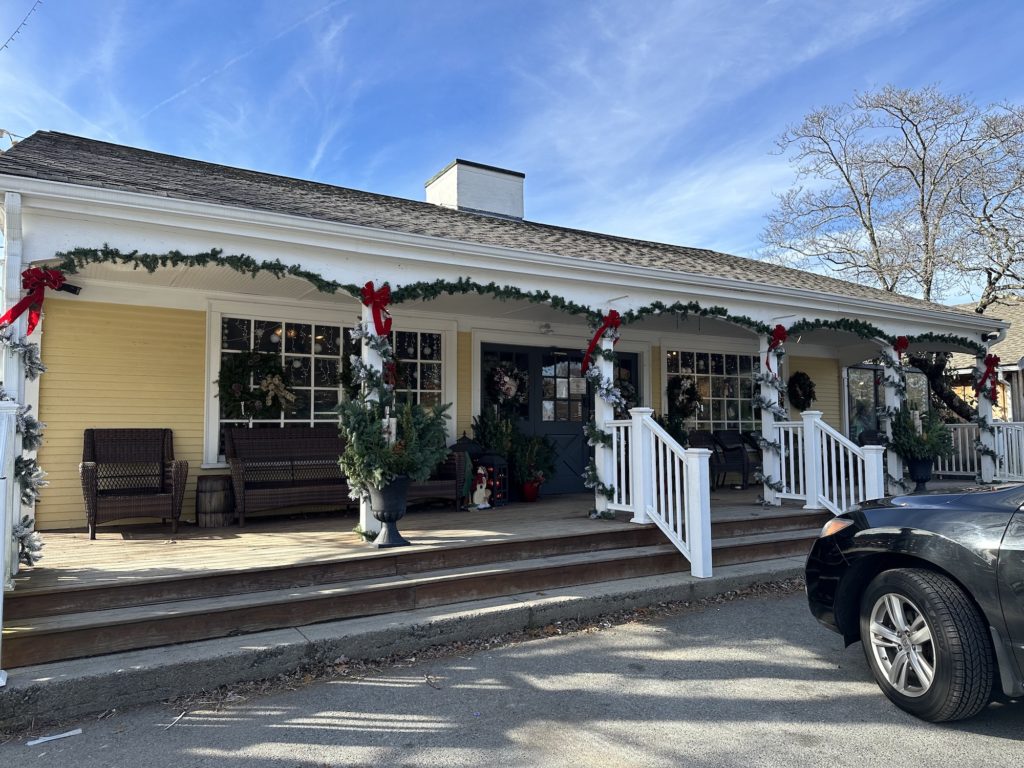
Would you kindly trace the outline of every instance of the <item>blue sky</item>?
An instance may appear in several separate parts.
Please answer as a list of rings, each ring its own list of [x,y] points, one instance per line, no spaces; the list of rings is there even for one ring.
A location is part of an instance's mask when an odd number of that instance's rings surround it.
[[[424,181],[456,156],[526,172],[526,217],[539,221],[754,255],[773,193],[789,186],[793,177],[785,160],[773,154],[774,137],[808,110],[889,82],[908,88],[936,82],[947,90],[968,92],[979,101],[1024,101],[1020,31],[1024,26],[1024,3],[909,0],[822,2],[705,2],[469,0],[249,1],[209,0],[46,0],[0,57],[0,127],[24,136],[38,129],[57,130],[207,160],[422,200]],[[5,39],[33,4],[33,0],[5,0],[0,5],[0,38]]]

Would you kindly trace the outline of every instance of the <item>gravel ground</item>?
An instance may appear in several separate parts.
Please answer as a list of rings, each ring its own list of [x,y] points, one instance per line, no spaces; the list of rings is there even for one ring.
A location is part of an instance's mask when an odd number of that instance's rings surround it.
[[[0,747],[0,765],[38,765],[254,768],[358,765],[501,766],[869,766],[1020,766],[1024,757],[1024,704],[995,704],[971,722],[940,726],[921,723],[891,706],[871,680],[859,644],[844,650],[839,639],[812,621],[796,582],[761,587],[696,604],[664,605],[653,611],[608,616],[586,626],[550,625],[533,634],[488,639],[476,644],[436,649],[416,658],[364,663],[339,659],[335,665],[255,685],[232,688],[46,730],[50,734],[78,725],[83,734],[32,747],[24,746],[30,735],[19,734]]]

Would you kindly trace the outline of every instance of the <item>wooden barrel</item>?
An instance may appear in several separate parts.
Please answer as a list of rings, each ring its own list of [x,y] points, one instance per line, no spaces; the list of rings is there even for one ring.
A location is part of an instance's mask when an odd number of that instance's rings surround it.
[[[230,475],[202,475],[197,478],[196,501],[196,515],[197,525],[201,528],[219,527],[232,524],[235,520],[234,503]]]

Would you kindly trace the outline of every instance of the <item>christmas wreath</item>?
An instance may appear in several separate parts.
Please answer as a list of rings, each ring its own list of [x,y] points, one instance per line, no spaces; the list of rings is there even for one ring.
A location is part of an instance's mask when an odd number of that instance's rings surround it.
[[[288,389],[288,381],[278,355],[258,352],[245,352],[237,354],[222,355],[220,377],[216,382],[223,409],[223,416],[230,419],[273,418],[282,411],[289,412],[293,407],[297,396]]]
[[[526,374],[516,368],[506,365],[498,365],[491,369],[487,383],[487,392],[492,402],[503,408],[518,406],[528,401],[528,380]]]
[[[790,376],[787,383],[787,396],[789,403],[802,412],[808,409],[816,399],[815,385],[813,381],[806,372],[798,371]]]
[[[667,412],[672,417],[687,420],[703,411],[703,401],[692,380],[679,376],[671,376],[667,386]]]

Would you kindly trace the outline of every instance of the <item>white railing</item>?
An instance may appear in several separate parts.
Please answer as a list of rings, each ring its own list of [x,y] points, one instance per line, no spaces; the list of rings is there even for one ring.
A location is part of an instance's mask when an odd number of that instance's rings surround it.
[[[606,422],[605,428],[613,435],[609,453],[613,464],[614,495],[609,504],[609,509],[633,512],[633,522],[644,523],[653,522],[689,561],[692,575],[702,578],[711,577],[710,477],[709,468],[710,451],[703,449],[685,449],[654,421],[650,408],[633,408],[630,421],[621,420]]]
[[[780,457],[782,492],[776,492],[776,498],[794,498],[804,500],[806,509],[826,509],[837,515],[851,510],[865,501],[884,497],[884,448],[880,446],[858,446],[822,420],[820,411],[807,411],[802,414],[802,422],[781,422],[776,425],[776,439],[782,448]]]
[[[782,489],[776,493],[777,498],[803,500],[807,499],[802,462],[804,436],[803,431],[803,421],[798,422],[776,422],[776,439],[781,447],[780,475],[779,479],[782,485]]]
[[[608,507],[614,511],[634,512],[632,478],[630,454],[630,440],[632,429],[632,420],[614,420],[606,423],[605,428],[611,434],[612,442],[610,447],[612,462],[611,484],[614,490],[614,496],[609,500]]]
[[[968,423],[953,423],[946,425],[950,428],[952,442],[954,450],[950,457],[940,457],[936,458],[933,469],[935,474],[950,477],[968,477],[973,478],[980,473],[979,455],[976,446],[979,436],[979,429],[976,424]]]
[[[1024,481],[1024,423],[1018,422],[999,422],[993,421],[992,426],[994,430],[996,458],[995,465],[995,480],[1017,482]]]

